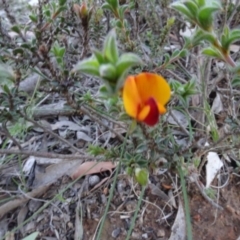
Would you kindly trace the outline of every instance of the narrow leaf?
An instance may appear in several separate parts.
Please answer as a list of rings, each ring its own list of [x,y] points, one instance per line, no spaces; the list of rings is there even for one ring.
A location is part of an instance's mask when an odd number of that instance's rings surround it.
[[[105,43],[104,41],[103,53],[104,57],[105,57],[113,64],[117,62],[118,58],[118,50],[117,45],[116,34],[115,30],[111,30],[113,31],[110,31],[106,38]]]
[[[201,9],[198,13],[198,21],[201,26],[205,31],[209,31],[211,29],[213,20],[212,14],[220,9],[216,7],[205,7]]]
[[[191,11],[191,15],[195,18],[193,19],[196,19],[198,10],[198,8],[197,4],[193,1],[184,1],[183,5],[184,4],[188,9],[190,13]]]
[[[195,18],[194,14],[193,16],[192,14],[186,6],[179,2],[174,2],[172,5],[171,3],[171,7],[184,15],[189,19],[191,20]]]
[[[87,59],[79,62],[73,69],[72,72],[78,72],[88,74],[95,76],[100,76],[99,71],[99,64],[96,58],[94,57]]]
[[[202,53],[208,56],[216,58],[222,59],[222,55],[221,54],[218,50],[211,47],[210,47],[203,49]]]

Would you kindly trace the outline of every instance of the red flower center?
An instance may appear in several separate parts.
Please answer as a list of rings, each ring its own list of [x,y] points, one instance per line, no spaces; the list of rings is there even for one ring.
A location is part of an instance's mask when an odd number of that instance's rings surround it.
[[[150,106],[150,110],[148,115],[147,116],[144,120],[144,122],[150,126],[151,126],[155,125],[158,121],[159,117],[159,110],[156,102],[154,98],[150,97],[152,98],[149,98],[145,104],[149,106]]]

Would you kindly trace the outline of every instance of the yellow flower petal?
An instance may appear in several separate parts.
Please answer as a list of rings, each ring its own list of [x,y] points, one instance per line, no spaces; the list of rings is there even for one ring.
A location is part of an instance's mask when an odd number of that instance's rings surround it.
[[[165,114],[167,110],[166,109],[161,103],[157,103],[158,109],[160,114]]]
[[[139,113],[137,117],[137,118],[139,121],[143,121],[148,115],[150,111],[150,107],[151,106],[147,105],[143,107]]]
[[[161,76],[156,74],[144,72],[145,73],[141,73],[136,76],[135,77],[136,84],[140,98],[145,102],[151,97],[155,99],[157,103],[161,103],[162,107],[163,106],[169,101],[171,92],[170,88],[166,80]]]
[[[136,87],[135,77],[133,76],[129,76],[126,80],[124,84],[123,91],[123,101],[125,109],[128,115],[129,115],[134,118],[136,118],[138,114],[138,110],[139,111],[142,104],[141,99],[139,95],[137,85]]]

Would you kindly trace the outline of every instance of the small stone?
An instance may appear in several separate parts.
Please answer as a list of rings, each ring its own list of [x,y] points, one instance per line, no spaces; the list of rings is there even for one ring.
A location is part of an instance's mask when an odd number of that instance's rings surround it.
[[[141,237],[140,233],[136,232],[132,232],[131,240],[132,239],[137,239],[137,240],[141,239]]]
[[[145,234],[142,234],[142,238],[147,239],[148,238],[148,234],[147,233],[143,233]]]
[[[165,231],[163,229],[159,229],[157,233],[157,237],[165,237]]]
[[[113,230],[112,235],[113,238],[117,238],[120,234],[121,230],[120,228],[115,228],[117,229]]]
[[[119,180],[117,184],[117,189],[120,194],[124,192],[126,187],[126,181],[122,180]]]
[[[101,202],[104,204],[106,204],[107,200],[107,197],[103,194],[101,194]]]
[[[73,229],[73,227],[74,227],[72,222],[68,222],[67,224],[68,228]]]
[[[100,177],[97,175],[93,175],[89,177],[89,184],[92,188],[93,187],[100,182]]]

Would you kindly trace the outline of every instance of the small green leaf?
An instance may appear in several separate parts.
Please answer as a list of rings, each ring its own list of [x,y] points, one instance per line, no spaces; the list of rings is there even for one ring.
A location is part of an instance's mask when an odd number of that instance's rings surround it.
[[[44,12],[44,16],[45,15],[50,18],[51,16],[51,11],[48,9],[47,8]]]
[[[106,85],[102,85],[101,87],[100,85],[99,92],[102,93],[100,94],[104,96],[108,95],[108,87],[107,89]]]
[[[2,88],[5,93],[9,95],[11,94],[11,92],[8,86],[9,85],[3,85]],[[2,84],[1,83],[1,85],[2,85]]]
[[[136,180],[140,185],[145,186],[148,184],[149,173],[148,173],[147,169],[136,168],[135,171],[135,176]]]
[[[95,57],[91,57],[91,58],[81,61],[78,63],[76,65],[73,69],[72,72],[78,72],[91,75],[100,77],[99,70],[99,66],[100,66],[96,58]]]
[[[240,77],[238,76],[236,76],[232,81],[231,83],[232,87],[239,87],[240,85]]]
[[[123,4],[120,8],[119,6],[119,15],[121,19],[124,19],[124,14],[127,9],[128,9],[128,5],[126,3],[124,6]]]
[[[118,82],[117,87],[118,89],[122,87],[123,82],[123,77],[128,70],[132,67],[134,66],[141,65],[143,64],[142,60],[136,54],[130,53],[125,53],[120,56],[118,61],[116,65],[116,71],[118,78]]]
[[[211,47],[209,47],[204,49],[203,48],[202,53],[210,57],[219,58],[217,59],[222,59],[222,55],[219,51],[218,49]]]
[[[102,4],[101,8],[104,10],[108,10],[112,12],[114,12],[114,10],[111,5],[107,4],[109,3],[105,3],[103,4]]]
[[[105,40],[103,48],[103,56],[107,58],[111,63],[115,64],[117,62],[118,58],[119,55],[117,46],[116,33],[114,29],[108,33],[108,34]]]
[[[176,1],[176,3],[175,1],[172,5],[171,3],[171,7],[184,15],[189,19],[191,20],[195,19],[196,16],[193,15],[185,5],[181,3]]]
[[[118,9],[119,5],[118,0],[106,0],[106,3],[107,1],[109,5],[111,5],[114,10]]]
[[[211,33],[205,32],[200,29],[198,29],[193,36],[191,40],[192,45],[195,46],[202,42],[203,40],[204,42],[204,40],[209,42],[213,44],[215,42],[215,38],[213,34]]]
[[[130,68],[134,66],[140,65],[144,64],[143,63],[141,59],[138,55],[131,53],[123,53],[119,58],[116,65],[117,71],[118,76],[122,75]]]
[[[167,53],[165,53],[163,57],[164,61],[164,64],[167,64],[170,60],[170,55]]]
[[[190,13],[191,11],[191,15],[195,18],[193,19],[196,19],[198,10],[198,8],[197,4],[193,1],[184,1],[183,3],[188,9]]]
[[[123,26],[122,20],[121,22],[118,18],[115,22],[115,26],[121,29]]]
[[[32,15],[29,15],[30,20],[35,23],[37,23],[38,19],[39,18],[35,15],[31,14]]]
[[[204,7],[200,9],[197,15],[199,25],[202,26],[200,27],[206,31],[210,31],[212,27],[213,23],[213,16],[212,16],[214,12],[218,11],[220,9],[217,7]]]
[[[107,62],[104,58],[102,54],[99,50],[95,49],[91,51],[93,52],[93,53],[100,65],[101,64],[107,63]]]
[[[224,35],[223,35],[221,40],[222,42],[222,46],[226,52],[227,51],[228,51],[231,44],[235,42],[240,40],[240,29],[235,29],[231,31],[230,30],[228,37],[227,37]]]
[[[59,48],[58,51],[58,56],[62,58],[63,58],[66,50],[65,47],[61,47],[63,48]]]
[[[17,48],[13,49],[13,53],[16,57],[17,54],[22,54],[23,56],[24,52],[24,49],[19,47],[20,48]]]
[[[22,43],[21,46],[22,48],[31,49],[32,48],[31,44],[27,43]]]
[[[179,54],[180,57],[184,57],[188,54],[188,50],[186,49],[182,49]]]
[[[197,0],[197,3],[199,8],[205,6],[206,2],[205,4],[205,0]]]
[[[66,3],[67,0],[59,0],[59,5],[62,6]]]
[[[19,34],[21,33],[21,31],[19,27],[20,26],[15,25],[10,29],[13,31]]]
[[[179,49],[175,49],[177,50],[173,50],[175,51],[173,52],[171,57],[174,58],[178,56],[180,51]]]
[[[100,75],[100,77],[101,77],[106,80],[108,81],[115,82],[117,81],[117,76],[115,67],[110,63],[106,64],[104,64],[100,65],[99,71]]]
[[[55,16],[64,11],[68,9],[67,8],[66,6],[60,6],[57,10],[54,15],[55,15]]]

